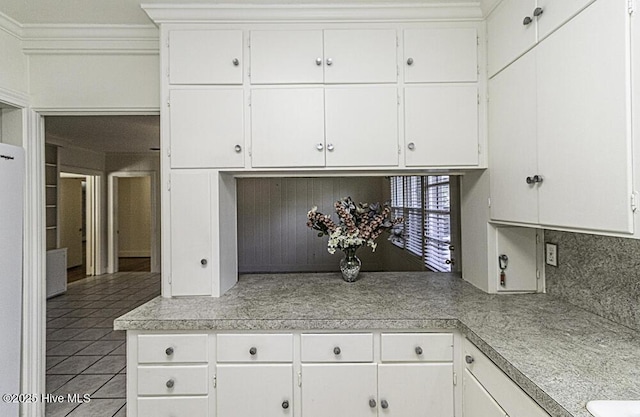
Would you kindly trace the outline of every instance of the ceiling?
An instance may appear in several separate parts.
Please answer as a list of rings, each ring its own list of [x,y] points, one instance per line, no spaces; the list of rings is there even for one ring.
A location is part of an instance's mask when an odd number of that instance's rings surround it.
[[[352,0],[346,1],[342,0],[1,0],[0,5],[0,12],[5,14],[22,24],[108,24],[149,25],[153,24],[140,5],[148,3],[191,4],[285,4],[289,5],[304,4],[337,4],[346,3],[350,4],[367,3],[392,4],[396,3],[439,4],[463,4],[478,5],[479,1],[486,2],[487,0]]]
[[[150,148],[158,148],[160,144],[160,123],[159,116],[46,116],[45,121],[45,142],[64,146],[73,146],[106,153],[127,153],[150,152]]]

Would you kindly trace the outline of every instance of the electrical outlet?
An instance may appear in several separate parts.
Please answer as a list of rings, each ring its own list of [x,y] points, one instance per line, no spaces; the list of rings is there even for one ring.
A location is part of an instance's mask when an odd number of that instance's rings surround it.
[[[546,264],[552,266],[557,267],[558,265],[557,252],[557,245],[552,243],[546,243],[545,246],[546,250],[545,252]]]

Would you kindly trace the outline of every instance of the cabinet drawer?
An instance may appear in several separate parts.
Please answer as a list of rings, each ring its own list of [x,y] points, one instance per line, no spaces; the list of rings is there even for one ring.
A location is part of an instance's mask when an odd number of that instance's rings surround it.
[[[301,336],[302,342],[302,348],[301,357],[303,362],[371,362],[373,359],[373,335],[368,333],[366,334],[304,334]]]
[[[209,399],[206,397],[188,397],[178,398],[174,397],[156,398],[138,398],[138,416],[169,417],[179,416],[200,417],[206,417],[209,415],[208,408],[208,403]]]
[[[466,369],[470,372],[510,417],[549,417],[549,415],[530,397],[475,346],[466,339],[464,345],[465,365]]]
[[[407,334],[381,334],[381,341],[382,345],[381,352],[381,359],[388,362],[399,361],[428,361],[449,362],[453,360],[453,334],[447,334],[405,333]]]
[[[171,334],[169,335],[140,335],[138,338],[138,363],[182,363],[207,362],[207,335],[203,334]]]
[[[293,336],[290,334],[252,334],[248,335],[238,334],[222,334],[217,336],[217,362],[292,362],[293,358]]]
[[[138,395],[203,395],[207,394],[207,365],[201,365],[197,366],[138,366]]]

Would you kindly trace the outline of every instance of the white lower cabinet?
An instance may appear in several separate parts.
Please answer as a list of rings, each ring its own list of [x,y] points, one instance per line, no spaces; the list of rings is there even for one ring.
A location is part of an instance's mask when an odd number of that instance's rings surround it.
[[[469,371],[465,368],[463,376],[463,417],[508,417],[505,412],[492,397]]]
[[[158,397],[156,398],[141,398],[137,400],[138,416],[169,417],[183,416],[196,417],[209,417],[208,397],[184,397],[176,398]]]
[[[221,417],[256,416],[269,417],[293,416],[292,408],[293,390],[293,364],[221,364],[216,367],[217,380],[216,397],[216,416]]]

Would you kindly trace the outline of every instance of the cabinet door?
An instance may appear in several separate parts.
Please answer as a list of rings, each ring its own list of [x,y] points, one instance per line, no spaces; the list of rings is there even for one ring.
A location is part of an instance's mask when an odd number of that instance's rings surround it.
[[[257,416],[266,417],[276,417],[291,416],[293,412],[293,368],[291,364],[239,365],[217,365],[217,380],[216,399],[217,417]]]
[[[364,88],[354,87],[345,88],[335,87],[325,89],[326,145],[326,166],[398,166],[398,120],[397,87],[368,87]]]
[[[243,84],[243,65],[242,30],[177,30],[169,32],[169,84]]]
[[[261,30],[251,32],[251,71],[250,78],[252,84],[309,83],[323,83],[323,35],[321,30]]]
[[[397,79],[397,38],[396,31],[391,29],[375,29],[371,30],[324,30],[325,69],[325,83],[395,83]]]
[[[434,85],[432,86],[419,86],[405,88],[405,159],[407,166],[472,166],[478,164],[478,93],[476,85]]]
[[[404,68],[405,82],[409,83],[418,82],[477,82],[478,67],[477,60],[477,33],[475,28],[450,28],[446,29],[434,28],[432,29],[409,29],[404,31]]]
[[[171,175],[170,206],[171,226],[171,296],[192,295],[212,295],[212,267],[211,262],[213,258],[212,241],[211,186],[211,174],[206,172],[172,170]]]
[[[536,20],[538,31],[538,39],[542,39],[573,17],[588,5],[595,0],[537,0],[537,7],[541,8],[543,12]]]
[[[633,216],[630,205],[632,185],[630,98],[631,91],[628,35],[629,17],[625,2],[597,1],[541,43],[537,47],[538,99],[538,120],[539,172],[545,180],[539,187],[539,222],[545,225],[620,232],[632,232]]]
[[[536,0],[504,0],[496,8],[487,19],[488,47],[488,66],[489,76],[492,76],[527,50],[535,45],[537,40],[535,23],[533,13],[536,6]],[[532,19],[530,24],[524,24],[523,20],[527,17]]]
[[[522,57],[489,81],[489,160],[491,205],[490,210],[492,219],[527,223],[538,224],[538,186],[534,184],[527,184],[526,178],[538,174],[537,153],[536,86],[536,62],[534,50]]]
[[[324,136],[324,93],[322,88],[290,88],[288,89],[253,89],[251,94],[252,134],[252,167],[319,167],[325,165]]]
[[[302,365],[302,417],[377,417],[377,409],[376,364],[370,364],[312,364]],[[369,404],[372,399],[375,403]]]
[[[240,167],[244,166],[244,108],[243,89],[217,89],[215,90],[171,90],[170,97],[171,168],[177,168]]]
[[[465,368],[463,379],[463,417],[508,417],[504,411],[489,394],[469,371]]]
[[[453,368],[452,363],[437,363],[435,364],[401,364],[387,365],[383,364],[378,366],[378,373],[379,405],[382,409],[381,415],[392,417],[402,417],[406,416],[425,417],[433,416],[454,417]]]

